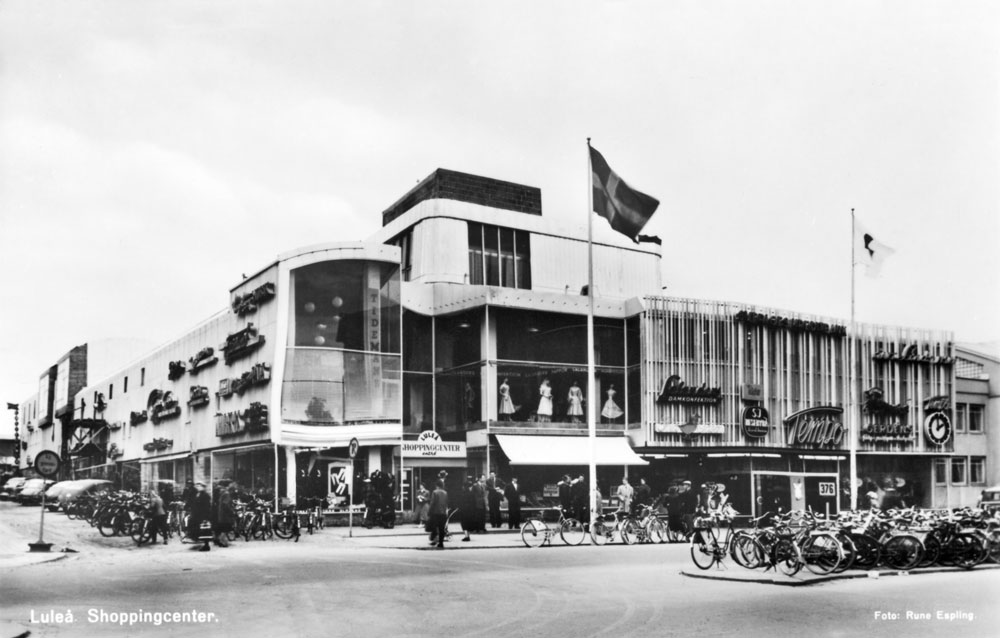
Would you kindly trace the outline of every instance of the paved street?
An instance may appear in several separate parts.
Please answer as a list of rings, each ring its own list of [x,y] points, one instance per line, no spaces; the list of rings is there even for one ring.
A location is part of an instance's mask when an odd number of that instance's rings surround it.
[[[681,574],[691,566],[685,545],[524,548],[515,534],[505,532],[474,535],[471,543],[454,542],[444,551],[431,550],[414,526],[389,531],[356,529],[350,539],[345,528],[329,528],[299,541],[239,542],[228,548],[199,553],[182,544],[137,548],[124,539],[104,539],[85,523],[67,520],[60,514],[46,516],[46,537],[56,551],[68,543],[79,552],[45,556],[25,554],[26,543],[37,538],[38,508],[20,508],[0,503],[1,638],[32,632],[30,636],[204,636],[208,635],[341,636],[499,636],[515,632],[540,636],[783,635],[808,633],[819,636],[997,636],[1000,618],[995,601],[1000,590],[1000,569],[842,580],[797,587],[693,578]],[[185,622],[153,616],[130,625],[114,624],[131,613],[197,612]],[[72,611],[73,623],[55,615]]]

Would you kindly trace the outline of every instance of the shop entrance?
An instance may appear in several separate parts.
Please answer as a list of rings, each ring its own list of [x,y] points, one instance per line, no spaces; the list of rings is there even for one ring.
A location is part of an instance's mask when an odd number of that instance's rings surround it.
[[[758,516],[766,512],[772,512],[796,510],[810,510],[816,513],[834,515],[839,512],[838,493],[839,475],[832,473],[753,472],[754,515]]]

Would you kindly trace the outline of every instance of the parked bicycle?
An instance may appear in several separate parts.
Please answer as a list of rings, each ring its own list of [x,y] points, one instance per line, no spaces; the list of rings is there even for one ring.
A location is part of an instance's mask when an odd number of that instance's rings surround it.
[[[522,540],[527,547],[539,547],[543,545],[550,545],[552,537],[558,533],[562,541],[568,545],[578,545],[582,543],[587,534],[586,528],[578,519],[567,517],[560,507],[554,507],[547,511],[558,513],[558,520],[552,525],[548,524],[542,516],[531,517],[522,524],[520,532]]]

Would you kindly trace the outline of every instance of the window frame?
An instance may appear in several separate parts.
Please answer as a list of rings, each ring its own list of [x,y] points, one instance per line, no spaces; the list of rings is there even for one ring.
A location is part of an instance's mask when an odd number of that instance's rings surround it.
[[[974,456],[969,458],[968,471],[968,485],[986,485],[986,457],[982,456]],[[978,472],[974,471],[978,466]]]
[[[967,416],[968,422],[967,432],[970,434],[985,434],[985,406],[978,404],[968,404]],[[972,426],[976,424],[975,428]]]
[[[949,473],[950,485],[968,485],[968,458],[963,456],[961,457],[952,457],[950,461]],[[961,477],[956,478],[956,470],[961,469]]]

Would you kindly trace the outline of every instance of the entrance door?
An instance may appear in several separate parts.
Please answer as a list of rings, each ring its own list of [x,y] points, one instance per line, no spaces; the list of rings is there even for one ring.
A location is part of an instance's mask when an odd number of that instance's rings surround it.
[[[756,496],[755,515],[759,516],[766,512],[773,512],[795,510],[811,510],[819,514],[835,514],[839,512],[837,497],[838,474],[779,473],[758,473],[754,472],[754,488]]]

